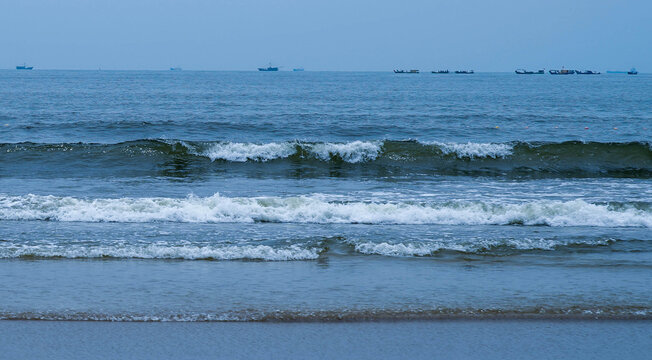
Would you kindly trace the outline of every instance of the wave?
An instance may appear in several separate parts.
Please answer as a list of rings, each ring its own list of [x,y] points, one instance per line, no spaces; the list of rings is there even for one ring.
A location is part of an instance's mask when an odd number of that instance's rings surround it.
[[[584,252],[642,252],[650,252],[649,240],[622,240],[610,238],[591,237],[517,238],[431,238],[426,235],[419,239],[405,239],[399,238],[382,241],[371,236],[366,238],[336,236],[310,240],[300,239],[288,239],[281,242],[265,244],[253,244],[247,241],[237,245],[231,244],[182,241],[160,241],[149,243],[137,241],[64,242],[34,241],[13,241],[5,240],[0,243],[0,259],[130,259],[227,261],[231,260],[294,261],[314,260],[328,256],[332,253],[339,255],[378,255],[388,257],[419,257],[463,255],[498,256],[511,256],[537,251],[553,252],[557,254],[573,252],[580,250]]]
[[[451,240],[407,241],[396,242],[386,241],[379,242],[362,240],[348,239],[344,242],[353,247],[356,252],[368,255],[377,255],[393,257],[420,257],[431,256],[446,251],[466,254],[489,255],[510,255],[540,250],[545,251],[562,251],[578,247],[605,247],[618,242],[613,239],[556,239],[544,238],[532,239],[528,238],[482,239]]]
[[[466,319],[559,319],[648,320],[652,319],[652,308],[644,306],[624,306],[617,306],[524,307],[512,309],[495,307],[487,308],[442,308],[397,310],[391,309],[350,309],[328,310],[280,310],[268,311],[251,309],[217,312],[124,313],[80,312],[70,311],[18,312],[0,311],[0,320],[84,321],[139,322],[314,322],[351,322],[374,321]]]
[[[523,225],[617,227],[652,227],[652,205],[648,203],[590,203],[582,200],[562,201],[545,200],[519,203],[496,203],[476,201],[414,202],[329,201],[320,196],[274,197],[226,197],[218,194],[208,197],[189,196],[185,198],[98,198],[94,199],[36,195],[31,194],[20,196],[0,195],[0,220],[31,220],[74,222],[177,222],[204,223],[251,223],[255,222],[341,224],[436,224],[459,225]]]
[[[112,246],[108,245],[95,246],[63,244],[59,245],[49,244],[30,245],[18,244],[0,245],[0,258],[47,259],[65,258],[70,259],[106,259],[110,258],[123,259],[173,259],[196,260],[254,260],[273,261],[312,260],[317,259],[325,249],[317,247],[303,247],[296,245],[277,248],[266,245],[221,246],[215,245],[172,245],[154,244],[140,245],[136,244]]]
[[[267,170],[280,166],[330,167],[335,165],[350,169],[386,170],[395,173],[470,174],[504,175],[515,174],[519,175],[548,174],[555,176],[599,176],[652,177],[652,144],[644,142],[610,143],[570,141],[565,142],[457,143],[405,141],[354,141],[345,143],[292,141],[263,143],[221,142],[196,142],[176,140],[139,140],[115,144],[87,144],[83,143],[45,144],[26,143],[0,144],[0,161],[7,165],[40,162],[45,166],[55,166],[61,168],[79,161],[98,167],[130,165],[141,170],[148,163],[154,168],[159,168],[172,161],[176,167],[190,166],[208,168],[212,166],[234,166],[238,164],[256,164]]]

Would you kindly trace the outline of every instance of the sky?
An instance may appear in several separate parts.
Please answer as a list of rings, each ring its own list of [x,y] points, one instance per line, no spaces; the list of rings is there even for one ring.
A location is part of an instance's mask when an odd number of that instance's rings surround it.
[[[298,66],[310,70],[355,71],[389,71],[396,68],[429,70],[446,69],[473,69],[477,71],[512,71],[517,68],[536,69],[567,68],[603,70],[626,70],[634,66],[641,72],[652,72],[652,0],[568,0],[564,1],[500,0],[432,0],[428,1],[348,0],[67,0],[0,0],[0,68],[10,69],[24,62],[39,69],[107,69],[160,70],[175,66],[190,70],[254,70],[271,62],[286,71]]]

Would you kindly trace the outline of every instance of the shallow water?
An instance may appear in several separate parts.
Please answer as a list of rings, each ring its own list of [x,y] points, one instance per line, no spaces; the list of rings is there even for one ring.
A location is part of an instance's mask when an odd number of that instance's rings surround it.
[[[524,77],[511,74],[431,75],[404,76],[387,73],[124,72],[97,71],[0,71],[0,318],[144,321],[204,321],[430,319],[446,317],[645,318],[652,317],[652,231],[652,76]]]

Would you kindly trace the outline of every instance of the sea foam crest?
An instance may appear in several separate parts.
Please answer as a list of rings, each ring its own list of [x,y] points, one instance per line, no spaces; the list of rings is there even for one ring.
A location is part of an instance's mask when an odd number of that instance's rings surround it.
[[[249,160],[258,161],[267,161],[280,158],[285,158],[292,155],[297,151],[294,143],[267,143],[263,144],[247,143],[216,143],[197,153],[197,155],[209,157],[211,161],[220,160],[224,160],[236,162],[245,162]]]
[[[333,156],[338,156],[344,161],[352,163],[355,163],[374,160],[379,156],[382,148],[382,143],[378,142],[372,142],[355,141],[347,143],[321,143],[313,144],[309,146],[310,151],[319,159],[328,161]]]
[[[355,163],[373,160],[377,158],[381,151],[382,142],[374,142],[355,141],[346,143],[313,143],[291,142],[276,142],[260,144],[252,143],[223,142],[213,143],[201,149],[196,146],[184,143],[191,153],[209,158],[213,161],[218,160],[223,160],[236,162],[257,161],[263,162],[272,160],[285,158],[297,154],[298,149],[304,149],[309,156],[325,161],[330,161],[333,157],[337,157],[346,162]]]
[[[553,250],[561,246],[576,245],[588,245],[592,246],[605,245],[609,244],[610,240],[606,239],[596,239],[581,241],[562,239],[536,238],[534,239],[527,238],[512,239],[491,239],[479,238],[464,241],[452,240],[432,240],[416,242],[397,243],[354,240],[345,240],[349,245],[353,246],[355,251],[363,254],[389,256],[395,257],[428,256],[444,250],[475,254],[482,253],[491,253],[496,249],[505,249],[502,251],[516,250],[520,251],[535,250]]]
[[[513,145],[502,143],[474,143],[470,142],[466,143],[442,143],[436,142],[431,144],[438,146],[444,154],[454,154],[460,158],[470,158],[472,159],[478,157],[503,158],[513,154]]]
[[[323,249],[315,247],[305,248],[295,244],[288,247],[276,248],[265,245],[221,246],[215,245],[205,246],[189,245],[177,246],[168,244],[128,245],[110,245],[94,246],[46,244],[33,245],[17,244],[0,244],[0,258],[38,257],[47,258],[57,257],[66,258],[104,258],[108,257],[119,258],[158,259],[183,259],[194,260],[199,259],[232,260],[244,259],[274,261],[309,260],[318,258],[320,253]]]
[[[34,195],[21,196],[0,195],[0,220],[39,220],[95,222],[155,222],[159,221],[211,223],[224,222],[335,223],[398,224],[500,225],[596,226],[601,227],[652,227],[652,211],[631,205],[611,206],[607,204],[592,204],[582,200],[562,201],[537,201],[520,203],[456,202],[427,202],[421,203],[399,202],[329,201],[319,196],[277,197],[225,197],[218,194],[209,197],[165,198],[113,198],[91,199]]]

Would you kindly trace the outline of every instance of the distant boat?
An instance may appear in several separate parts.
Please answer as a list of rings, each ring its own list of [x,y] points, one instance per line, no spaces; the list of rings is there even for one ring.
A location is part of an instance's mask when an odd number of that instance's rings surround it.
[[[638,74],[638,72],[635,68],[631,68],[633,69],[629,69],[631,70],[626,73],[630,75],[634,75]]]
[[[566,75],[575,74],[575,70],[571,70],[563,69],[563,68],[560,70],[549,70],[549,73],[552,75]]]
[[[598,72],[590,70],[586,70],[582,71],[578,70],[575,70],[576,74],[585,75],[597,75],[602,73]]]
[[[411,69],[413,70],[396,70],[395,68],[394,73],[401,74],[405,73],[408,74],[418,74],[419,72],[419,70]]]
[[[21,65],[16,66],[16,70],[32,70],[33,68],[33,66],[28,66],[25,64]]]
[[[305,70],[302,68],[294,68],[293,71],[296,72],[301,72]]]
[[[181,71],[184,70],[180,67],[170,67],[170,71]]]
[[[469,71],[463,70],[462,70],[455,71],[455,74],[474,74],[474,70],[467,70]]]
[[[517,74],[544,74],[544,70],[532,71],[528,71],[524,69],[518,69],[514,72]]]
[[[274,67],[269,64],[268,67],[264,67],[258,68],[258,71],[267,72],[275,72],[279,70],[279,68],[278,67]]]
[[[430,71],[434,74],[448,74],[450,73],[449,70],[440,70],[436,71]]]

